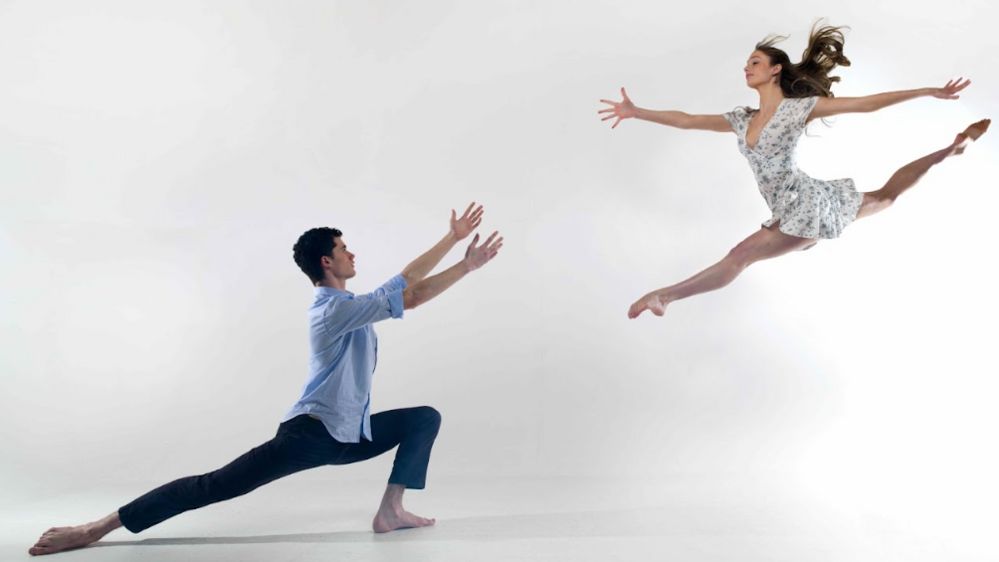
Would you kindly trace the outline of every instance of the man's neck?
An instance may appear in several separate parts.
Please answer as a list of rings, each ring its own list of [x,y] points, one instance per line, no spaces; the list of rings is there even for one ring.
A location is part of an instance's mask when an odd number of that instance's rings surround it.
[[[346,291],[346,279],[340,279],[333,277],[328,276],[314,286],[319,287],[327,287],[337,289],[342,291]]]

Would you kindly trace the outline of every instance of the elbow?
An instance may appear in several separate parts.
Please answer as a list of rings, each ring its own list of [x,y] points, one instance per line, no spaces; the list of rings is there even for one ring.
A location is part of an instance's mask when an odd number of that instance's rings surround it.
[[[410,310],[415,308],[422,303],[419,299],[417,294],[412,289],[407,289],[403,291],[403,310]]]

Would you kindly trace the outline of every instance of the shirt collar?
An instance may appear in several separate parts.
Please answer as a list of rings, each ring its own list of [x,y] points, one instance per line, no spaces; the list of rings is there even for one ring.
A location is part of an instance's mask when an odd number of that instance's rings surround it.
[[[318,296],[332,296],[340,294],[354,295],[352,292],[331,287],[320,286],[318,287],[314,287],[315,294],[318,298]]]

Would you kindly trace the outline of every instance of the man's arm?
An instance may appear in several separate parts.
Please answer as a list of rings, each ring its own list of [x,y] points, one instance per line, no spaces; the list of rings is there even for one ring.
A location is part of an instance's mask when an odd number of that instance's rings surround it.
[[[959,99],[958,93],[970,84],[970,80],[957,79],[949,81],[943,88],[923,88],[911,90],[888,92],[860,97],[828,98],[824,97],[819,98],[809,118],[810,119],[822,118],[845,113],[861,113],[877,111],[885,107],[920,97],[931,96],[941,99]]]
[[[443,258],[454,246],[457,242],[465,238],[480,224],[483,212],[483,208],[480,204],[476,209],[474,201],[468,207],[461,217],[457,219],[456,212],[452,209],[450,228],[449,233],[429,250],[414,260],[403,269],[402,274],[406,281],[408,286],[412,286],[425,278],[439,263]]]
[[[419,281],[403,290],[403,303],[404,309],[411,309],[432,299],[453,285],[467,274],[483,266],[496,256],[502,246],[503,238],[498,236],[498,232],[493,232],[481,246],[476,246],[480,236],[476,234],[466,252],[465,258],[453,266],[440,273]]]

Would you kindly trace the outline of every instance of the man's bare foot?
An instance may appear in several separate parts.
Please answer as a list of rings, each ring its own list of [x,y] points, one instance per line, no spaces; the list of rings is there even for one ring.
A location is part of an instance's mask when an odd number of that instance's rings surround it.
[[[117,511],[103,518],[86,524],[68,527],[53,527],[43,533],[34,546],[29,549],[29,555],[44,555],[82,547],[99,540],[113,530],[122,526]]]
[[[951,154],[957,155],[962,154],[968,145],[976,140],[987,131],[991,123],[991,119],[983,119],[969,126],[962,132],[957,135],[951,147],[952,151]]]
[[[372,526],[375,533],[384,533],[400,529],[431,526],[435,524],[436,520],[421,517],[408,512],[402,509],[394,510],[380,509],[374,518]]]
[[[29,549],[29,554],[34,556],[54,553],[82,547],[98,540],[102,535],[96,537],[90,525],[80,525],[69,527],[54,527],[43,533],[34,546]]]
[[[387,486],[379,508],[372,522],[372,527],[375,533],[384,533],[400,529],[431,526],[435,524],[435,519],[430,519],[417,516],[405,510],[402,505],[402,497],[406,489],[404,485],[391,483]]]
[[[647,309],[657,316],[663,316],[665,312],[666,304],[662,298],[654,293],[650,293],[642,297],[630,306],[628,313],[628,318],[633,319],[637,317]]]

